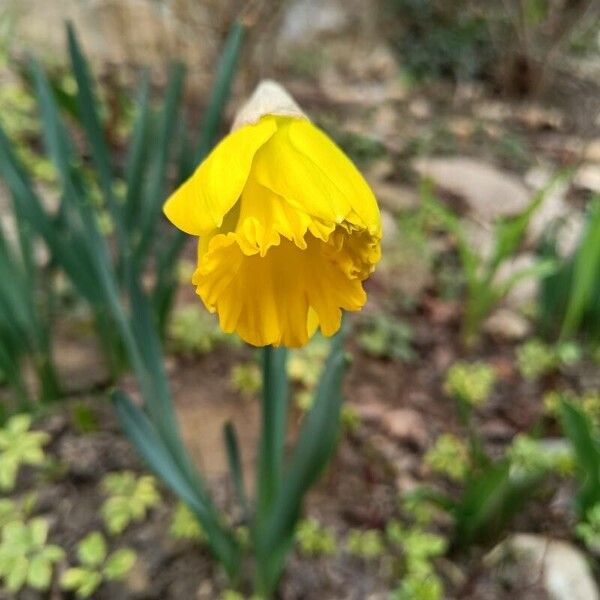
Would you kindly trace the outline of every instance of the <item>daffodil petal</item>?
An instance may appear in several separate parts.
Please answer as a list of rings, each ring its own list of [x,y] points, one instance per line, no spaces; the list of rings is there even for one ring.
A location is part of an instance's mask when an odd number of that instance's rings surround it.
[[[335,183],[338,169],[344,170],[347,159],[342,155],[343,160],[336,164],[328,164],[326,170],[292,143],[290,136],[293,127],[301,122],[307,127],[315,127],[306,119],[277,118],[278,132],[256,153],[251,176],[261,184],[287,200],[293,207],[328,223],[341,223],[351,209],[350,201]]]
[[[258,346],[271,344],[297,347],[306,344],[317,322],[325,335],[331,335],[338,330],[341,322],[341,310],[359,310],[367,300],[360,279],[348,277],[335,261],[328,258],[327,244],[308,234],[306,250],[283,238],[279,246],[270,248],[263,258],[260,254],[246,255],[237,243],[237,235],[233,232],[215,236],[200,259],[200,265],[195,278],[198,293],[209,310],[218,312],[221,328],[226,332],[236,332],[248,343]]]
[[[331,139],[317,127],[308,121],[300,119],[292,119],[289,126],[289,139],[293,147],[325,175],[337,190],[339,195],[348,203],[354,213],[362,222],[362,226],[368,229],[371,234],[377,234],[380,230],[380,215],[376,200],[368,184],[353,163]],[[347,211],[344,216],[348,221],[350,216]]]
[[[190,235],[204,235],[221,226],[224,217],[238,200],[247,181],[255,154],[276,131],[277,127],[274,117],[265,117],[257,123],[245,126],[226,136],[200,165],[191,177],[178,188],[165,203],[164,208],[165,215],[177,227]]]
[[[236,228],[240,245],[246,254],[253,254],[258,250],[263,257],[270,247],[279,245],[281,237],[294,242],[296,246],[302,249],[306,248],[305,235],[313,220],[308,214],[293,207],[282,197],[258,183],[251,176],[244,189],[240,203],[240,212]]]

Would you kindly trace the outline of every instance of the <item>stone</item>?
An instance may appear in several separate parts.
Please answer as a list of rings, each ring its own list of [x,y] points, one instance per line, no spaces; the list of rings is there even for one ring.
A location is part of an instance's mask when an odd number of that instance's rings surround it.
[[[473,217],[478,220],[489,223],[500,217],[516,215],[523,211],[529,204],[531,200],[530,192],[520,179],[485,162],[468,157],[460,156],[456,157],[429,158],[416,160],[413,167],[423,177],[431,179],[436,186],[465,200]]]
[[[564,541],[534,534],[518,533],[511,536],[497,546],[485,557],[484,562],[495,569],[502,568],[502,577],[516,577],[521,579],[515,589],[522,589],[532,585],[540,585],[551,600],[600,600],[600,594],[584,554],[574,546]]]
[[[397,441],[405,443],[410,443],[422,448],[426,446],[428,441],[428,435],[426,425],[422,416],[415,410],[408,408],[401,408],[390,411],[385,415],[384,424],[386,430],[389,435]]]
[[[352,408],[364,423],[377,424],[381,423],[384,419],[387,408],[383,403],[376,400],[371,400],[367,399],[365,402],[355,403],[352,404]],[[374,396],[374,390],[370,392],[369,391],[364,395],[368,398]]]
[[[305,45],[310,41],[329,34],[336,34],[345,29],[349,22],[349,15],[340,3],[334,0],[297,0],[290,3],[284,15],[277,42],[286,46]]]
[[[517,312],[506,308],[500,308],[487,318],[483,325],[484,331],[493,337],[508,341],[518,341],[524,339],[530,331],[530,325],[527,319]]]
[[[507,307],[514,309],[518,309],[535,301],[538,295],[539,285],[537,278],[530,276],[526,276],[513,285],[504,300]],[[527,253],[523,253],[510,260],[503,262],[498,269],[494,282],[495,285],[503,284],[522,271],[531,268],[538,262],[538,258],[533,254]]]
[[[566,195],[569,187],[567,181],[560,181],[553,184],[546,192],[543,200],[531,218],[528,226],[527,239],[530,244],[535,244],[543,234],[547,232],[549,227],[560,220],[567,218],[571,211],[569,206],[566,201]],[[534,167],[527,172],[525,176],[525,182],[529,185],[532,190],[532,196],[549,185],[556,172],[546,167]]]
[[[579,168],[574,178],[574,184],[578,187],[594,193],[600,193],[600,165],[594,164],[585,164]]]
[[[586,218],[581,212],[573,212],[563,219],[557,232],[556,245],[559,256],[564,257],[569,256],[578,246],[586,224]]]
[[[485,260],[490,258],[495,248],[496,243],[493,232],[493,229],[490,223],[483,223],[470,218],[464,218],[462,221],[462,228],[465,236],[468,241],[471,248],[476,248],[479,257]]]
[[[420,202],[419,196],[416,190],[399,184],[382,181],[376,181],[371,184],[374,193],[380,205],[384,208],[396,214],[409,210],[417,208]]]
[[[399,233],[398,225],[393,215],[385,209],[381,211],[382,235],[382,239],[381,243],[384,250],[388,249],[392,249],[396,246]]]

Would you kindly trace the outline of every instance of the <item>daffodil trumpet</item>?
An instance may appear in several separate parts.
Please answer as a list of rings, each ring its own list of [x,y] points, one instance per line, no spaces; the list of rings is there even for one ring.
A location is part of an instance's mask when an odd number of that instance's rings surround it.
[[[327,337],[339,330],[343,310],[354,311],[361,309],[367,301],[363,283],[380,259],[381,222],[376,200],[366,181],[346,155],[319,129],[310,121],[287,92],[275,82],[263,81],[237,115],[231,131],[164,204],[165,215],[179,229],[198,238],[198,264],[191,280],[207,309],[218,314],[220,326],[225,332],[237,332],[249,345],[298,347],[304,345],[318,328]]]

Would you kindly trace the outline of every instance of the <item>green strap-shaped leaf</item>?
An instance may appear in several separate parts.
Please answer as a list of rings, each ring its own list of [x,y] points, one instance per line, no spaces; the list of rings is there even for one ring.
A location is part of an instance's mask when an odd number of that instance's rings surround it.
[[[490,540],[502,530],[510,518],[516,514],[534,491],[539,483],[541,475],[515,476],[511,473],[511,466],[508,461],[502,461],[496,464],[489,465],[484,471],[476,475],[468,482],[460,500],[456,502],[453,514],[455,521],[454,545],[461,547],[465,547],[478,540]]]
[[[240,21],[236,21],[231,28],[222,51],[210,99],[208,103],[198,146],[192,156],[193,162],[187,166],[189,175],[197,164],[201,162],[214,145],[220,127],[223,109],[229,97],[232,81],[235,74],[239,57],[245,37],[246,28]]]
[[[589,305],[594,300],[593,295],[598,289],[598,276],[600,272],[600,198],[597,198],[591,207],[585,232],[582,237],[574,259],[572,278],[565,316],[560,334],[562,341],[574,335],[577,329],[581,324]]]
[[[171,69],[165,100],[159,118],[152,146],[153,153],[148,172],[148,181],[147,196],[140,207],[139,216],[139,241],[135,250],[136,262],[143,264],[147,257],[147,253],[153,242],[162,205],[165,199],[167,167],[177,121],[177,116],[182,95],[185,72],[183,64],[174,64]]]
[[[130,231],[136,228],[140,207],[143,201],[144,179],[147,174],[148,159],[151,130],[150,97],[149,73],[145,70],[136,104],[139,108],[133,127],[131,139],[128,149],[125,171],[125,177],[127,188],[124,211],[126,224]]]
[[[179,465],[175,462],[157,434],[147,416],[133,404],[127,395],[120,391],[115,391],[112,397],[120,423],[127,435],[138,451],[155,473],[162,478],[165,482],[196,515],[205,531],[212,549],[230,575],[235,576],[239,568],[239,549],[236,541],[224,528],[220,520],[219,515],[208,495],[204,495],[193,489],[180,469]]]
[[[223,48],[210,98],[205,112],[199,141],[195,151],[188,151],[188,145],[184,137],[182,146],[184,150],[181,155],[178,183],[186,179],[206,156],[215,144],[222,120],[223,112],[228,100],[238,61],[244,43],[246,27],[238,20],[232,25]],[[187,237],[184,233],[177,231],[172,234],[172,239],[159,254],[157,258],[157,284],[155,289],[153,302],[162,333],[166,324],[166,318],[171,307],[177,282],[173,272],[173,266],[183,247]]]
[[[230,475],[234,490],[241,508],[244,513],[246,519],[249,513],[249,506],[245,489],[244,477],[236,431],[232,421],[227,421],[223,428],[223,434],[227,457]]]
[[[332,339],[330,353],[320,380],[311,409],[305,416],[296,445],[288,466],[284,473],[278,493],[274,498],[269,511],[262,522],[258,520],[255,535],[255,541],[257,556],[257,584],[261,593],[270,593],[279,578],[286,554],[293,540],[294,530],[300,514],[301,505],[305,495],[326,466],[338,439],[342,398],[342,381],[346,366],[346,360],[343,348],[344,328]]]
[[[123,226],[122,210],[114,198],[112,169],[110,163],[110,154],[102,128],[97,108],[98,104],[93,89],[93,85],[88,64],[76,36],[73,26],[69,23],[67,29],[68,47],[74,74],[77,84],[77,97],[79,113],[88,138],[93,162],[99,177],[100,186],[109,209],[112,215],[122,256],[128,254],[128,245]]]
[[[580,481],[580,488],[577,495],[577,510],[580,518],[584,518],[588,510],[600,501],[600,439],[594,429],[590,419],[582,410],[571,402],[563,400],[560,406],[560,418],[563,429],[570,441],[575,451]]]

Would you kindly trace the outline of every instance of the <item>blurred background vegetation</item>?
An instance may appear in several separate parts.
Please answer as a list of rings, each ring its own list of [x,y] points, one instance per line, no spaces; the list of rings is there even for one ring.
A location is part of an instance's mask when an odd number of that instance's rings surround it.
[[[202,527],[197,504],[188,502],[190,465],[200,466],[241,548],[251,543],[238,478],[253,471],[261,378],[256,354],[225,333],[195,299],[190,281],[196,250],[162,220],[161,203],[228,129],[235,109],[261,77],[276,78],[356,162],[379,197],[384,228],[382,263],[368,284],[369,304],[350,320],[347,348],[354,357],[345,388],[338,456],[308,500],[279,593],[282,598],[513,599],[598,599],[600,543],[600,6],[595,0],[351,0],[243,2],[236,0],[54,0],[4,0],[0,5],[0,592],[2,598],[239,598],[207,551],[208,541],[221,534]],[[318,335],[306,348],[293,352],[287,368],[293,384],[292,431],[303,427],[329,350],[329,342]],[[156,437],[142,464],[121,432],[113,409],[132,440],[143,423]],[[221,449],[221,425],[237,430],[236,443]],[[167,490],[146,468],[166,464]],[[178,422],[186,447],[170,433]]]

